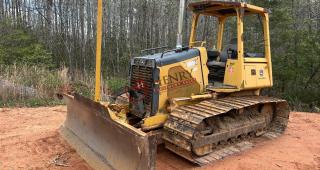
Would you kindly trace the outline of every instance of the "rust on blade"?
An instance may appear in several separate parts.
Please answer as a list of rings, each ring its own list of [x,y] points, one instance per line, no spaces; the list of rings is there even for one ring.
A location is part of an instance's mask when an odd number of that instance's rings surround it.
[[[134,170],[139,169],[144,170],[155,169],[155,163],[157,148],[157,134],[147,134],[129,125],[114,121],[110,117],[106,109],[98,103],[76,94],[74,95],[62,95],[67,104],[67,118],[62,128],[61,132],[66,139],[87,162],[95,169],[117,169]]]

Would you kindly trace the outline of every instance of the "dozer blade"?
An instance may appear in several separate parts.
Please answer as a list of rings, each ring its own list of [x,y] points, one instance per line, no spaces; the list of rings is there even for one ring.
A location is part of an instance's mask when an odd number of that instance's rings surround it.
[[[157,140],[155,135],[149,135],[141,131],[140,131],[129,125],[114,121],[110,117],[107,110],[100,104],[76,94],[74,96],[63,94],[63,97],[67,104],[67,118],[60,131],[69,144],[87,161],[92,168],[97,169],[141,170],[155,169],[155,163]]]

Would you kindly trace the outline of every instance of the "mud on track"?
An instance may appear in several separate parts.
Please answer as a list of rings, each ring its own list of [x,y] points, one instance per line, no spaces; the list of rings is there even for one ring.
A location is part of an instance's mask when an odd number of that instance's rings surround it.
[[[37,170],[43,169],[87,170],[91,169],[61,137],[57,131],[64,120],[66,115],[66,106],[53,107],[8,109],[0,109],[0,170],[5,169],[33,169]],[[265,170],[274,169],[307,170],[311,169],[320,170],[320,114],[304,113],[292,113],[291,116],[288,129],[285,135],[273,141],[263,141],[254,148],[237,155],[229,157],[223,160],[207,166],[200,168],[184,160],[162,148],[159,148],[157,164],[157,169],[167,169],[171,170],[180,169],[216,169],[221,170],[236,169],[267,169]]]

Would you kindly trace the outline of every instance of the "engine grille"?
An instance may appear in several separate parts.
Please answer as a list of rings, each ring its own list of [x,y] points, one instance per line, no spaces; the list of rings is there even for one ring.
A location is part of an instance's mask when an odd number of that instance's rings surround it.
[[[133,65],[132,68],[131,75],[131,79],[130,86],[131,84],[131,89],[140,94],[141,94],[142,98],[138,98],[130,97],[131,104],[133,105],[143,101],[144,108],[144,112],[143,112],[136,110],[131,110],[132,113],[136,116],[142,118],[146,115],[144,114],[150,114],[152,110],[153,80],[153,68],[151,67],[139,66]]]
[[[216,81],[222,81],[224,80],[225,72],[225,68],[217,66],[210,66],[208,67],[209,69],[209,80]]]

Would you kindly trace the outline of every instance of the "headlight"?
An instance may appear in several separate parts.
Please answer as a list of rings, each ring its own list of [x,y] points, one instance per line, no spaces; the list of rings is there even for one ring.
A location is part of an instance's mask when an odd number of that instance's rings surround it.
[[[136,65],[140,65],[140,60],[141,59],[137,58],[135,59],[134,60],[134,64]]]
[[[153,67],[155,66],[155,60],[151,59],[139,58],[135,58],[133,64],[138,66]]]
[[[147,60],[146,62],[146,66],[149,67],[154,67],[155,63],[154,60]]]
[[[141,59],[139,63],[139,65],[144,66],[146,64],[146,60],[145,59]]]

